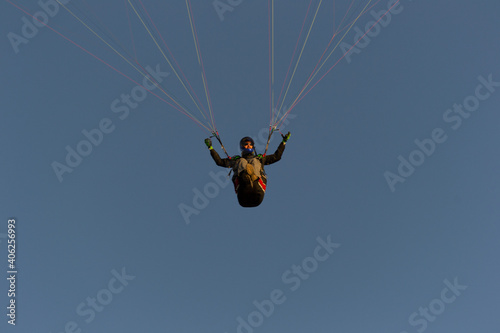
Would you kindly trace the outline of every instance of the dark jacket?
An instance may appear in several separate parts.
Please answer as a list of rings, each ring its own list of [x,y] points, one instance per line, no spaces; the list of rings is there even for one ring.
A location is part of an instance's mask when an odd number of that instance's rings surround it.
[[[230,158],[221,158],[218,153],[214,149],[210,149],[210,153],[215,162],[219,166],[229,168],[234,168],[238,158],[245,158],[249,160],[253,158],[259,158],[262,165],[261,173],[264,177],[265,174],[263,165],[267,165],[272,164],[280,160],[283,153],[285,149],[285,143],[281,142],[274,154],[270,155],[264,155],[266,156],[259,155],[249,154],[241,156],[234,156]]]
[[[260,155],[248,154],[241,157],[237,156],[222,159],[214,149],[210,149],[210,153],[216,164],[221,167],[232,168],[235,172],[238,159],[243,158],[250,160],[257,157],[260,160],[261,168],[260,172],[261,176],[258,180],[254,181],[252,187],[248,184],[242,183],[240,177],[235,173],[233,176],[233,181],[239,204],[244,207],[256,207],[263,201],[267,185],[267,177],[264,170],[264,165],[268,165],[279,161],[285,149],[285,143],[281,142],[274,154],[264,156]]]

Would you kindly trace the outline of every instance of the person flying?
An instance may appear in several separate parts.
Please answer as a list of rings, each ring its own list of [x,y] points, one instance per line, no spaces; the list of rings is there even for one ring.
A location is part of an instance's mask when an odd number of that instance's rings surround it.
[[[280,160],[285,148],[286,143],[291,135],[289,131],[286,135],[282,135],[283,140],[278,147],[275,153],[271,155],[265,155],[256,154],[254,144],[254,140],[250,137],[245,137],[241,139],[240,144],[241,156],[236,155],[232,157],[222,159],[212,146],[212,141],[208,138],[204,140],[216,165],[227,168],[231,168],[234,173],[232,179],[239,204],[243,207],[254,207],[258,206],[262,203],[266,191],[267,181],[267,177],[264,170],[264,165],[272,164]]]

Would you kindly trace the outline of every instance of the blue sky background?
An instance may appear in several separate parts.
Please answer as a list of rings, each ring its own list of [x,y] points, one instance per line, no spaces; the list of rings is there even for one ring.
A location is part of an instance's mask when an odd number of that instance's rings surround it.
[[[1,332],[79,332],[114,332],[408,332],[498,332],[498,320],[500,156],[498,151],[500,87],[496,87],[456,130],[442,118],[448,109],[474,95],[481,76],[500,83],[499,2],[491,0],[420,1],[401,0],[397,15],[348,60],[344,59],[294,108],[285,129],[293,133],[280,162],[267,168],[269,180],[265,201],[257,209],[239,207],[231,184],[216,185],[209,172],[227,173],[214,164],[202,140],[208,135],[187,117],[150,95],[123,120],[110,109],[112,101],[131,91],[135,85],[45,27],[15,52],[7,36],[11,32],[21,35],[24,14],[7,2],[0,4],[2,73],[0,81],[2,161],[0,165],[0,266],[7,276],[7,218],[17,218],[17,327],[7,324],[7,280],[0,281]],[[237,142],[245,135],[255,136],[269,125],[268,1],[242,1],[220,19],[211,1],[191,1],[218,129],[230,154],[238,154]],[[200,96],[203,92],[184,1],[146,2],[169,46]],[[277,2],[275,16],[276,81],[282,82],[309,2],[304,1]],[[296,91],[315,65],[334,29],[333,1],[324,1],[291,88]],[[143,80],[61,8],[48,24],[137,80]],[[74,148],[85,138],[81,131],[95,129],[104,117],[111,120],[114,130],[60,182],[50,164],[65,161],[67,145]],[[440,127],[447,139],[392,192],[383,174],[388,171],[397,175],[400,155],[407,159],[417,147],[414,141],[427,139]],[[86,1],[126,47],[132,46],[123,2]],[[341,244],[326,260],[319,263],[295,291],[282,275],[314,254],[319,238]],[[239,328],[238,317],[248,321],[257,307],[252,302],[268,300],[273,290],[281,290],[286,299],[255,327]],[[137,23],[133,23],[141,64],[171,70]],[[195,191],[214,190],[207,203],[186,221],[179,205],[194,207]],[[77,313],[78,306],[99,295],[107,304],[91,318]],[[115,274],[123,270],[133,278],[117,295],[106,291]],[[440,301],[447,281],[468,287],[448,305]],[[165,78],[165,86],[180,97],[181,87],[172,74]],[[350,2],[337,0],[335,16],[337,24]],[[33,13],[41,10],[36,1],[14,1]],[[355,24],[361,29],[372,19],[368,13]],[[418,312],[431,306],[437,314],[427,318]],[[80,8],[90,14],[81,1],[71,0],[70,8]],[[388,1],[380,1],[373,10],[386,10]],[[280,143],[277,136],[271,141],[271,152]],[[354,29],[344,39],[353,45]],[[338,49],[333,56],[337,60],[343,55]]]

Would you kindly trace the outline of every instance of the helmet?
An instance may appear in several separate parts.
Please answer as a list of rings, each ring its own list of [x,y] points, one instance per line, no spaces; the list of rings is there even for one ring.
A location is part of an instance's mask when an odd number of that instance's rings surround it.
[[[240,140],[240,149],[242,153],[252,153],[255,151],[254,140],[250,137],[245,137]],[[251,149],[247,148],[244,147],[246,142],[250,142],[252,144],[252,148]]]

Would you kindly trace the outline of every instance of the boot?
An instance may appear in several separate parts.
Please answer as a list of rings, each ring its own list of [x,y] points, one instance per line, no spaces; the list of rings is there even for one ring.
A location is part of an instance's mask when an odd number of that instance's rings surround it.
[[[251,176],[246,171],[242,171],[239,176],[240,180],[241,178],[241,183],[245,186],[247,186],[251,188],[253,188],[253,182]]]
[[[255,174],[255,171],[253,165],[247,163],[246,170],[252,181],[253,182],[255,181],[260,178]]]

